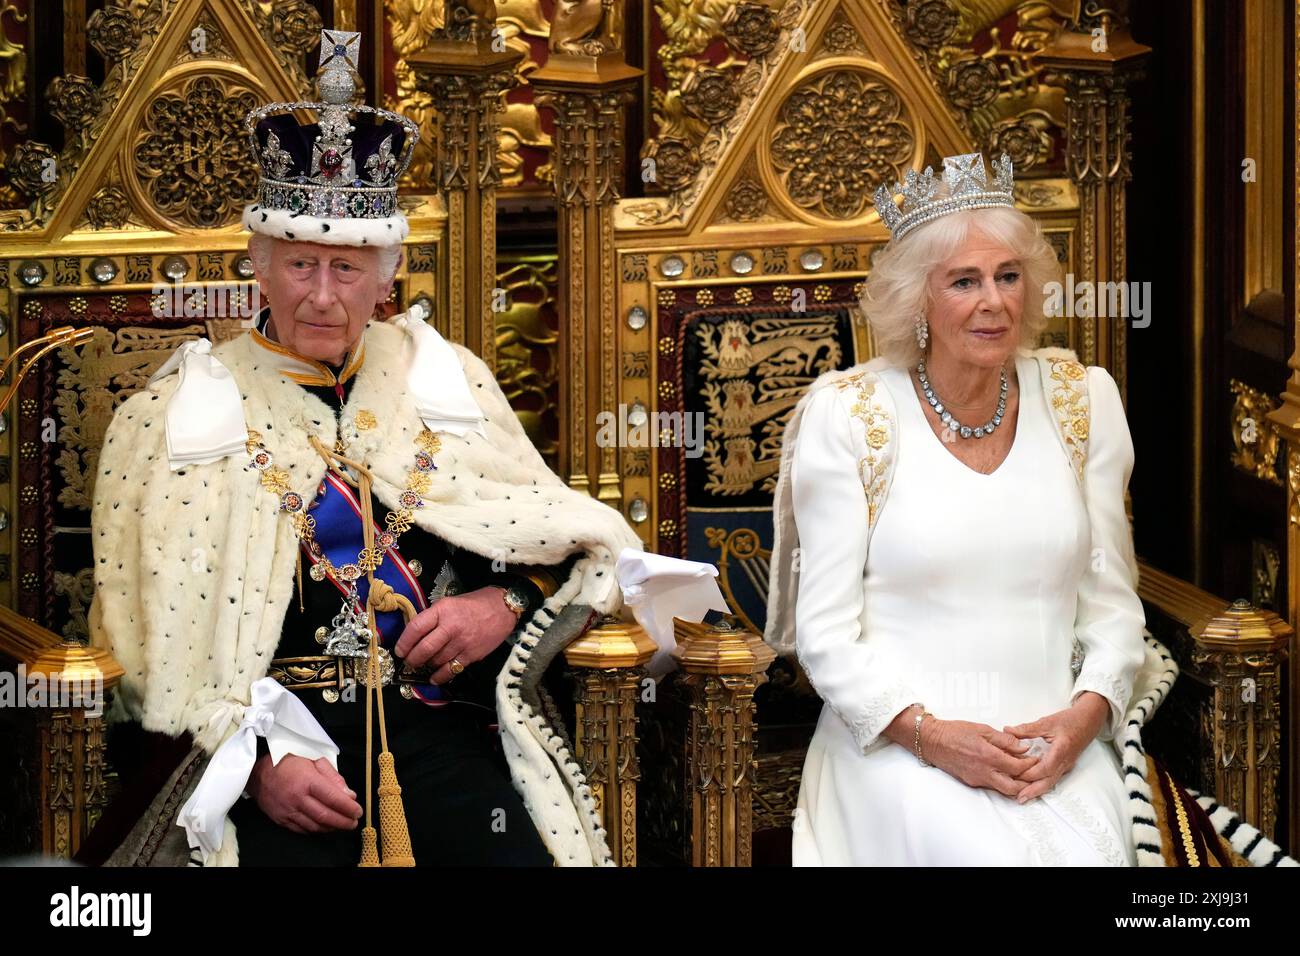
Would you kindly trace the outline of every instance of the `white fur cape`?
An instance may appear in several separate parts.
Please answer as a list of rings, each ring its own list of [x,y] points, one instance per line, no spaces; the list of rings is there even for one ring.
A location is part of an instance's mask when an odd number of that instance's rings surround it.
[[[293,592],[298,544],[290,523],[243,453],[170,471],[164,425],[166,405],[180,378],[175,371],[123,401],[109,425],[97,470],[92,507],[95,589],[89,620],[93,645],[109,649],[126,671],[109,717],[138,719],[146,729],[176,735],[187,731],[209,755],[238,728],[254,682],[267,674]],[[456,546],[513,563],[552,566],[578,554],[569,577],[522,628],[519,641],[497,681],[498,716],[512,779],[558,865],[609,864],[609,854],[590,792],[537,683],[547,658],[532,661],[533,652],[562,611],[571,630],[575,613],[615,613],[622,603],[613,567],[623,547],[642,548],[639,539],[617,511],[569,487],[545,466],[485,364],[465,348],[453,344],[485,421],[486,436],[443,433],[425,506],[414,510],[416,525]],[[255,430],[306,501],[311,499],[328,466],[306,439],[311,434],[332,448],[338,429],[334,412],[320,399],[280,375],[247,334],[212,349],[239,386],[248,428]],[[341,415],[346,422],[360,408],[374,412],[379,426],[361,432],[347,453],[372,470],[375,494],[386,507],[395,508],[413,458],[415,437],[423,426],[405,385],[414,347],[408,334],[386,322],[370,321],[365,330],[366,356]],[[238,862],[234,828],[228,819],[219,864]]]

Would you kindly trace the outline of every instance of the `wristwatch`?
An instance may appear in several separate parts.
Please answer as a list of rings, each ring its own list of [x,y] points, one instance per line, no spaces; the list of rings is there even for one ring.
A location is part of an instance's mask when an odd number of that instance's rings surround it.
[[[517,587],[512,586],[503,590],[503,598],[504,602],[517,619],[528,609],[528,597],[526,593]]]

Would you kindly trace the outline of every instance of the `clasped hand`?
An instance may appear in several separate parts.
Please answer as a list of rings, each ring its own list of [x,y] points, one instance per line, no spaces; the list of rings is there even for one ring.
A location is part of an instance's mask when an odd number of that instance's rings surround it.
[[[1049,792],[1074,766],[1081,752],[1097,735],[1109,713],[1109,703],[1101,696],[1089,691],[1082,694],[1072,706],[1029,723],[1004,727],[1001,732],[985,724],[955,720],[951,721],[928,717],[921,724],[921,749],[927,761],[970,786],[992,789],[1023,803]],[[1045,754],[1029,755],[1030,739],[1043,737],[1049,746]]]
[[[436,669],[430,678],[433,684],[443,684],[452,678],[451,660],[467,666],[486,657],[506,639],[516,626],[517,618],[504,602],[502,587],[490,586],[463,594],[444,597],[409,621],[394,647],[394,655],[414,670],[432,662]]]

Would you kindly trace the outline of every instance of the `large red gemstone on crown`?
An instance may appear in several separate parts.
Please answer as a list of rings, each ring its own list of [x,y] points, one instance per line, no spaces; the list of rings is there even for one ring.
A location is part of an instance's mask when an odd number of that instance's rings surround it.
[[[343,159],[339,152],[335,149],[331,148],[324,151],[321,156],[319,163],[321,173],[328,178],[331,178],[337,174],[343,163]]]

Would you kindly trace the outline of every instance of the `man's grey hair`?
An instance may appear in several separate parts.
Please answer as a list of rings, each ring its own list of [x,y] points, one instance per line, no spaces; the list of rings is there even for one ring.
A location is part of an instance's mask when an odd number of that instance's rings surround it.
[[[248,239],[248,252],[256,270],[264,273],[269,270],[274,243],[289,241],[259,233],[254,233]],[[401,259],[402,248],[399,243],[381,246],[375,246],[381,282],[391,281],[395,275]]]

